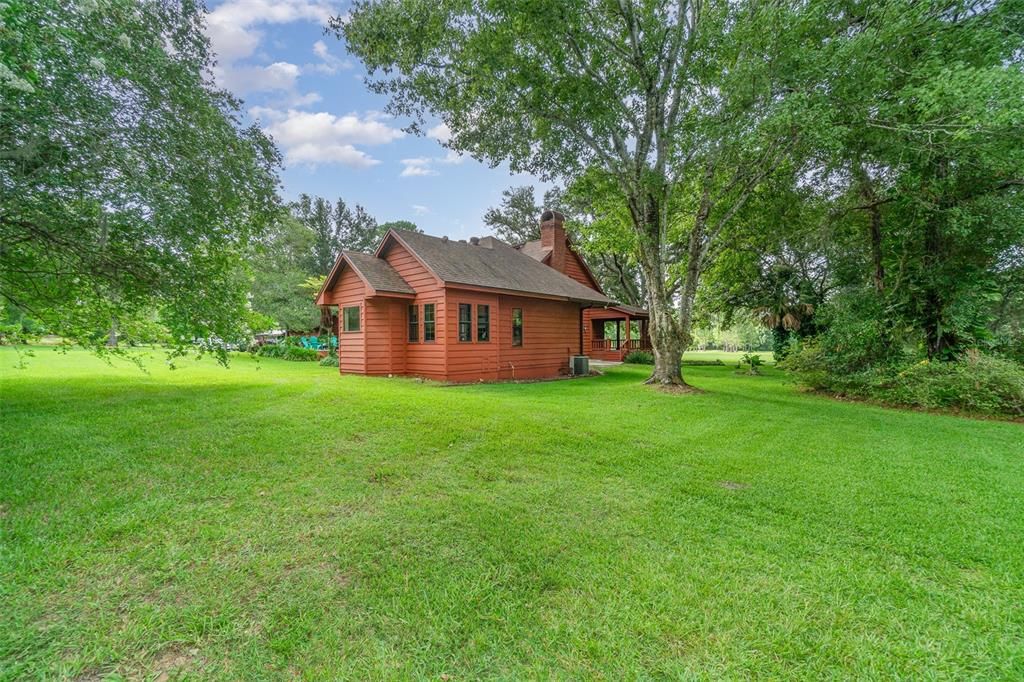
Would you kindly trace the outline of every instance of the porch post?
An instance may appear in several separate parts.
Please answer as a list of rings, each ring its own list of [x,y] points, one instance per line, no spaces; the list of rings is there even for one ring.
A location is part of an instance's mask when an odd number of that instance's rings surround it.
[[[628,350],[628,348],[631,336],[631,319],[629,315],[626,315],[625,320],[625,343]]]

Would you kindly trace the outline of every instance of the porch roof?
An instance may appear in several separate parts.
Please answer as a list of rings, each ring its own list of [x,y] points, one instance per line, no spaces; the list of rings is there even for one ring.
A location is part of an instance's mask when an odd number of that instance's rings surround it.
[[[616,304],[601,308],[592,308],[591,317],[594,319],[620,319],[624,317],[629,317],[635,319],[645,319],[649,317],[648,312],[644,309],[634,306],[626,304]]]

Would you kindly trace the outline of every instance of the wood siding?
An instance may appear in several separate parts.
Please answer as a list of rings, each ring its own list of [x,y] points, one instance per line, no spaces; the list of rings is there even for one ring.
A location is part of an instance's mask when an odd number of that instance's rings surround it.
[[[574,303],[468,291],[450,287],[447,292],[447,375],[449,381],[462,382],[482,380],[542,378],[568,374],[569,356],[577,353],[579,346],[579,305]],[[472,304],[472,342],[458,341],[458,307],[460,303]],[[481,304],[490,305],[490,342],[477,342],[477,306]],[[512,346],[512,311],[515,307],[523,310],[523,346]]]
[[[446,379],[444,342],[446,326],[445,319],[444,288],[440,281],[428,270],[403,246],[396,242],[387,251],[385,259],[416,292],[415,298],[400,300],[394,304],[399,308],[393,312],[391,324],[399,327],[398,333],[392,328],[390,337],[393,341],[400,338],[404,346],[404,357],[401,363],[394,363],[392,373],[399,373],[441,380]],[[423,342],[424,321],[423,306],[431,303],[435,304],[436,340],[432,342]],[[418,341],[408,342],[408,305],[418,305],[419,316]],[[388,342],[382,337],[370,339],[370,343],[384,345]]]
[[[341,311],[344,307],[360,306],[360,332],[344,332],[340,325],[338,337],[339,373],[366,373],[366,319],[365,300],[366,288],[363,282],[350,267],[344,267],[333,288],[326,298],[328,304],[338,305],[339,311],[339,325],[343,324],[343,315]]]
[[[572,249],[567,249],[564,274],[582,284],[594,290],[600,290],[596,283],[587,272],[579,255],[575,253]]]

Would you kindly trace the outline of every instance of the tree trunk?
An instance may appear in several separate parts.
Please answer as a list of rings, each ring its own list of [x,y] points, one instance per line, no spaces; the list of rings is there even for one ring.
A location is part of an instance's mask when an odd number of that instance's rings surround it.
[[[944,303],[942,295],[934,279],[935,273],[941,265],[941,237],[940,230],[935,218],[931,218],[925,229],[925,255],[924,262],[926,270],[925,276],[933,281],[928,282],[923,299],[923,312],[922,319],[925,335],[927,357],[931,359],[942,358],[952,345],[953,339],[943,329]]]
[[[877,205],[870,208],[870,229],[871,254],[873,267],[873,280],[876,292],[880,295],[884,293],[884,284],[885,274],[882,256],[882,249],[881,214]]]
[[[858,164],[855,168],[859,179],[861,197],[865,202],[866,209],[869,213],[869,233],[872,268],[872,277],[875,290],[879,294],[883,294],[885,274],[882,256],[882,217],[878,199],[871,181],[870,177],[862,165]]]
[[[692,342],[692,325],[693,309],[699,281],[703,252],[704,220],[707,216],[699,214],[689,237],[687,268],[682,288],[679,307],[680,311],[680,322],[681,338],[684,352]]]
[[[118,345],[118,322],[116,317],[114,317],[111,322],[111,326],[109,330],[106,345],[108,347],[116,348]]]
[[[685,385],[681,371],[681,363],[683,348],[681,330],[673,309],[672,292],[666,284],[663,263],[659,204],[651,197],[646,197],[644,209],[631,211],[639,237],[639,260],[647,286],[647,296],[650,338],[655,362],[653,371],[646,383],[662,385]]]
[[[946,301],[941,275],[944,257],[944,242],[942,232],[942,223],[946,218],[948,204],[945,183],[948,171],[948,163],[946,159],[938,158],[935,171],[937,182],[937,209],[927,220],[925,227],[923,263],[925,283],[921,321],[924,329],[927,355],[929,359],[947,359],[957,342],[954,334],[944,328]]]

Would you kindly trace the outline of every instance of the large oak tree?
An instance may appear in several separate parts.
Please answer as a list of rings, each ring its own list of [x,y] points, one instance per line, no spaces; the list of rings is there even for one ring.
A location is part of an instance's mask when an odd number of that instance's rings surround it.
[[[634,235],[633,250],[646,284],[655,366],[651,380],[663,384],[682,383],[679,360],[690,339],[690,317],[701,266],[722,230],[764,176],[778,164],[795,138],[787,105],[796,89],[779,82],[790,66],[775,53],[799,47],[800,26],[780,4],[699,1],[565,0],[559,2],[490,0],[460,1],[385,0],[356,3],[350,14],[330,24],[370,69],[374,90],[389,95],[391,112],[413,117],[417,128],[429,114],[440,116],[453,132],[449,146],[492,163],[507,161],[513,169],[570,182],[587,171],[605,173],[621,193]],[[674,201],[673,193],[684,191],[693,201]],[[672,213],[673,205],[688,213]],[[685,275],[676,265],[686,263]]]

